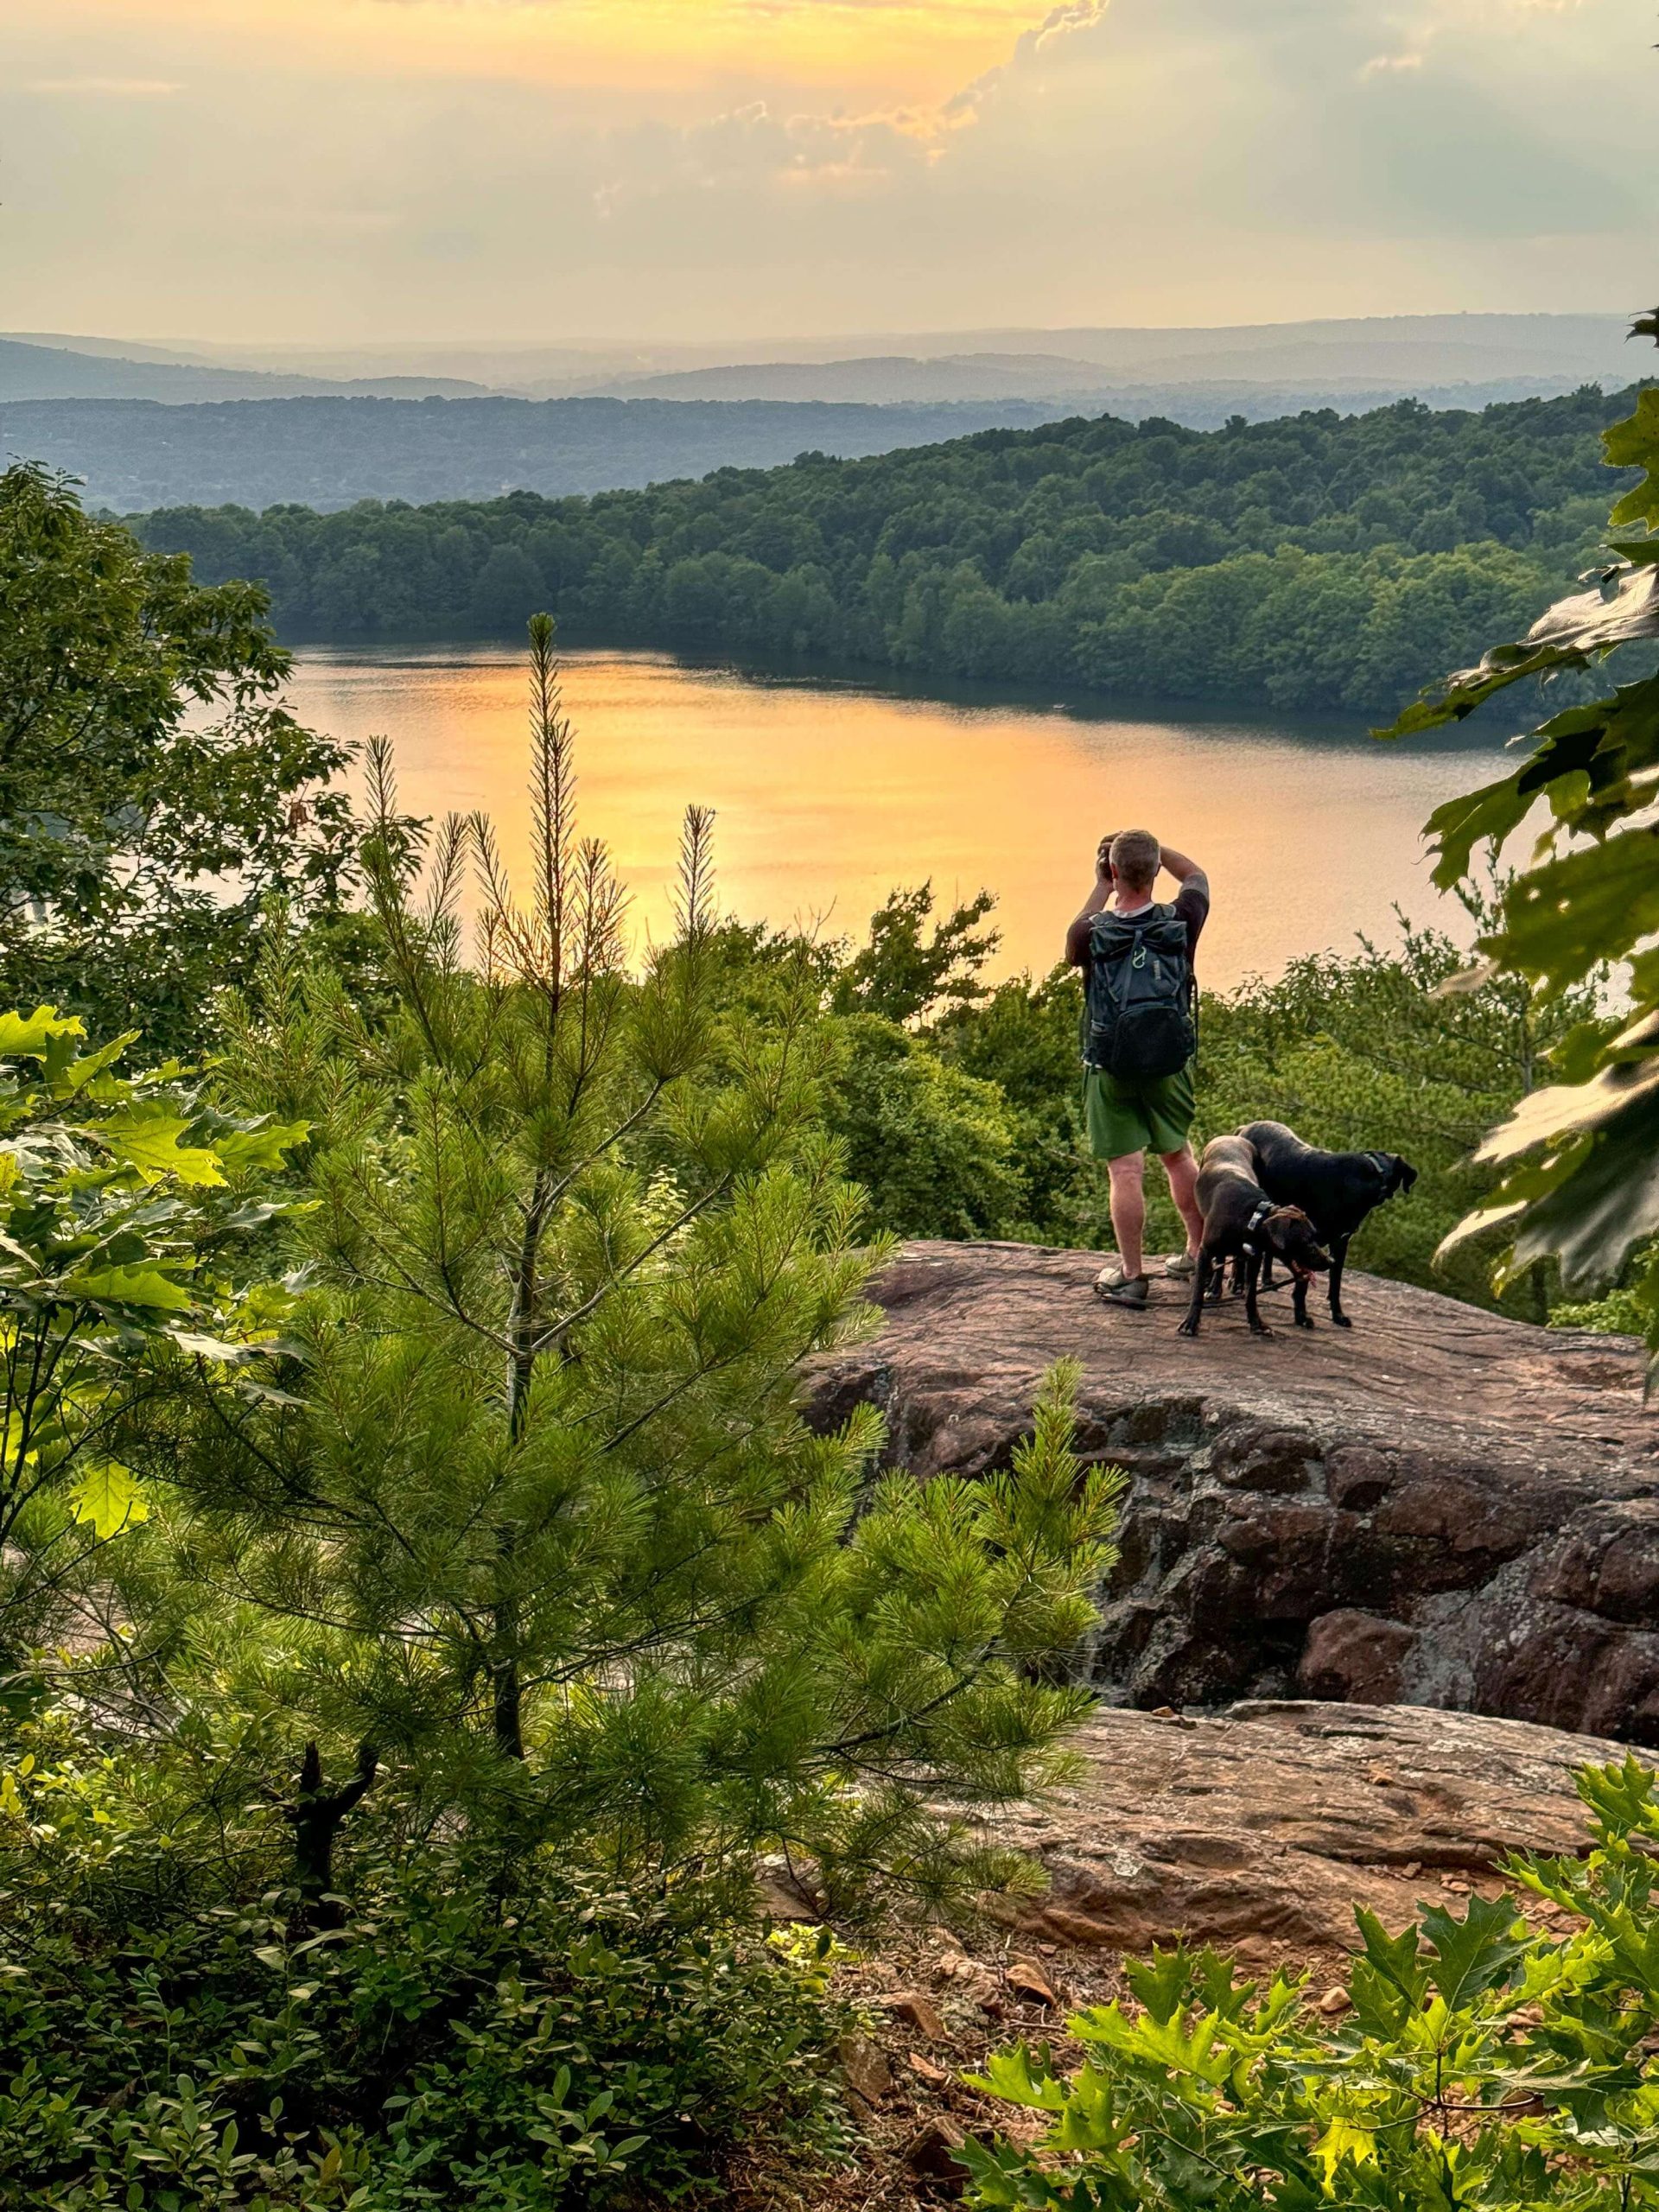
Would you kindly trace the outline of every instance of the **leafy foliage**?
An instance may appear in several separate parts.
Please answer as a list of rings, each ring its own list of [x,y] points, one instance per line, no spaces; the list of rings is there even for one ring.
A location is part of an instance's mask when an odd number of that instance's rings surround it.
[[[944,1008],[969,1005],[987,995],[978,973],[1000,944],[1000,932],[979,928],[995,909],[995,896],[986,890],[949,916],[934,923],[931,883],[893,893],[870,920],[868,942],[839,966],[830,995],[830,1010],[839,1014],[863,1013],[900,1024],[913,1021]]]
[[[1570,708],[1533,731],[1526,760],[1507,778],[1440,809],[1428,825],[1440,856],[1435,880],[1449,887],[1466,877],[1478,845],[1500,846],[1547,799],[1551,817],[1526,870],[1510,882],[1478,946],[1490,974],[1522,981],[1557,997],[1592,982],[1614,963],[1627,963],[1632,1017],[1612,1034],[1591,1023],[1563,1038],[1554,1060],[1559,1081],[1527,1096],[1484,1143],[1481,1155],[1502,1170],[1497,1189],[1447,1243],[1501,1227],[1511,1242],[1500,1281],[1553,1262],[1568,1289],[1592,1293],[1617,1281],[1634,1248],[1659,1234],[1659,874],[1650,812],[1659,768],[1659,677],[1642,676],[1591,704]],[[1594,590],[1552,607],[1521,644],[1499,648],[1400,718],[1395,733],[1444,724],[1523,675],[1587,667],[1621,644],[1659,636],[1655,588],[1659,538],[1643,537],[1618,543],[1618,559]],[[1613,522],[1650,524],[1659,514],[1659,404],[1644,391],[1634,414],[1606,434],[1608,460],[1644,473],[1613,510]],[[1659,1360],[1659,1274],[1650,1262],[1634,1291],[1654,1357]]]
[[[970,2146],[976,2205],[1074,2212],[1241,2212],[1258,2207],[1303,2212],[1326,2206],[1389,2212],[1563,2207],[1576,2212],[1631,2212],[1659,2203],[1659,2088],[1653,2055],[1659,2023],[1659,1911],[1655,1897],[1659,1822],[1654,1775],[1632,1758],[1580,1777],[1596,1841],[1587,1858],[1514,1862],[1515,1882],[1578,1923],[1566,1936],[1537,1932],[1512,1898],[1471,1897],[1461,1920],[1440,1904],[1421,1908],[1416,1926],[1392,1936],[1370,1912],[1357,1914],[1363,1948],[1348,1979],[1349,2006],[1336,2026],[1307,2005],[1306,1982],[1243,1983],[1216,1953],[1164,1952],[1128,1971],[1134,2002],[1097,2008],[1067,2024],[1085,2052],[1082,2069],[1066,2078],[1046,2053],[1022,2047],[993,2058],[979,2087],[1047,2117],[1037,2145]]]
[[[668,1904],[579,1874],[546,1851],[513,1866],[487,1864],[458,1840],[402,1844],[385,1815],[353,1864],[353,1913],[321,1934],[304,1923],[283,1888],[270,1813],[229,1806],[236,1864],[203,1851],[208,1823],[181,1830],[141,1803],[154,1787],[132,1758],[94,1758],[60,1722],[25,1733],[0,1790],[0,2205],[48,2212],[141,2204],[157,2212],[414,2212],[463,2201],[484,2212],[516,2212],[705,2196],[723,2164],[756,2136],[824,2158],[836,2147],[829,2066],[839,2018],[823,1997],[825,1948],[767,1943],[740,1934],[695,1887]]]
[[[833,1026],[837,1059],[824,1103],[830,1124],[844,1148],[848,1172],[863,1188],[871,1214],[884,1227],[913,1236],[965,1238],[1000,1235],[1026,1214],[1027,1184],[1020,1157],[1020,1128],[997,1087],[967,1073],[899,1027],[869,1016],[852,1016]]]
[[[127,1463],[156,1457],[173,1406],[207,1369],[220,1373],[232,1398],[257,1387],[250,1370],[267,1358],[286,1301],[279,1291],[238,1284],[231,1262],[237,1249],[279,1210],[256,1188],[305,1131],[210,1109],[184,1087],[174,1065],[137,1077],[117,1072],[130,1035],[87,1051],[82,1022],[43,1006],[31,1014],[0,1014],[0,1663],[10,1675],[27,1646],[73,1626],[101,1637],[111,1634],[109,1547],[149,1517],[149,1479]]]
[[[125,527],[86,516],[66,480],[19,464],[0,474],[0,993],[11,1003],[54,1000],[108,1032],[136,1020],[158,1048],[194,1045],[213,993],[245,966],[262,902],[280,893],[302,914],[339,912],[352,886],[353,836],[348,801],[331,783],[345,761],[343,748],[300,728],[278,702],[288,660],[265,625],[266,594],[246,582],[194,585],[187,558],[144,553]]]
[[[1389,702],[1512,625],[1583,568],[1599,533],[1595,435],[1618,410],[1594,389],[1561,398],[1439,415],[1410,402],[1348,419],[1328,411],[1200,433],[1163,421],[1076,420],[840,461],[813,453],[772,472],[722,468],[703,480],[551,501],[523,491],[489,503],[365,504],[327,516],[295,507],[162,510],[136,523],[149,545],[192,553],[204,575],[260,578],[286,636],[344,638],[512,635],[537,606],[552,606],[572,634],[767,658],[826,656],[908,673],[1318,709]]]

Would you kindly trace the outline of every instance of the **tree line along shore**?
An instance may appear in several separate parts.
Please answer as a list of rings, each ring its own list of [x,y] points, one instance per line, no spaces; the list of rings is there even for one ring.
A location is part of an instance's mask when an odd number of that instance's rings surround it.
[[[1597,555],[1609,487],[1599,435],[1632,402],[1589,385],[1568,397],[1438,413],[1408,400],[1356,417],[1324,411],[1202,432],[1160,420],[1078,419],[846,461],[806,453],[788,466],[561,499],[515,490],[497,499],[420,505],[372,500],[327,514],[303,506],[164,508],[132,519],[147,547],[189,553],[202,582],[250,578],[268,589],[277,631],[289,641],[445,641],[519,636],[531,611],[550,607],[569,639],[790,662],[834,661],[914,677],[982,680],[1294,711],[1381,709],[1476,657],[1492,636],[1515,635]]]

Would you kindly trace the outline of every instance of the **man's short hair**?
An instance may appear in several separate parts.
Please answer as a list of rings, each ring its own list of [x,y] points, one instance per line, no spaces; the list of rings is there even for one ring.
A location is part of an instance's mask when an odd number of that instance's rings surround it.
[[[1135,891],[1150,891],[1155,884],[1161,863],[1161,848],[1159,839],[1149,831],[1137,829],[1119,833],[1114,839],[1109,852],[1109,864],[1122,883]]]

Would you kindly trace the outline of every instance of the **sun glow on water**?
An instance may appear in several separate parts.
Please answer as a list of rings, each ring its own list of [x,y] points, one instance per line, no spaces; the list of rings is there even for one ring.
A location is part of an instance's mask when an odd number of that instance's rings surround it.
[[[1216,916],[1205,946],[1205,981],[1220,987],[1328,945],[1351,949],[1355,930],[1389,939],[1396,900],[1418,921],[1453,925],[1429,882],[1418,831],[1428,811],[1472,780],[1466,750],[1379,746],[1362,727],[1085,715],[997,703],[948,704],[847,686],[760,681],[645,654],[575,652],[565,664],[565,702],[575,728],[582,829],[606,839],[632,898],[634,938],[666,931],[680,820],[688,802],[714,806],[720,905],[740,917],[862,937],[869,915],[893,887],[931,880],[942,905],[992,888],[1005,941],[997,969],[1046,972],[1059,957],[1065,925],[1089,890],[1096,839],[1107,830],[1145,823],[1207,867]],[[422,815],[486,810],[522,877],[527,817],[525,685],[521,658],[507,651],[302,656],[290,696],[300,718],[346,739],[387,734],[396,741],[401,803]]]

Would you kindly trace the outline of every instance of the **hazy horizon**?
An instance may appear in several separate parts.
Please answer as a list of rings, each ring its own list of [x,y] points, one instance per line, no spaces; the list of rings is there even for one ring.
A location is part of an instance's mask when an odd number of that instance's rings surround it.
[[[371,340],[353,341],[334,334],[304,341],[275,334],[232,340],[196,333],[185,336],[156,331],[128,336],[103,328],[75,331],[6,327],[0,338],[45,346],[92,348],[118,355],[141,347],[172,360],[197,352],[205,359],[312,357],[334,353],[400,358],[428,352],[449,354],[623,353],[679,353],[724,363],[771,346],[784,349],[781,359],[805,352],[858,352],[892,346],[975,341],[971,351],[986,350],[991,340],[1063,340],[1108,334],[1128,337],[1214,337],[1426,323],[1529,321],[1562,325],[1594,321],[1628,322],[1632,309],[1623,304],[1576,308],[1436,309],[1235,322],[1183,321],[988,326],[976,321],[922,329],[889,328],[831,332],[804,329],[764,334],[736,329],[695,341],[654,339],[636,332],[598,330],[539,339],[492,332],[448,338],[431,333],[378,333]]]

